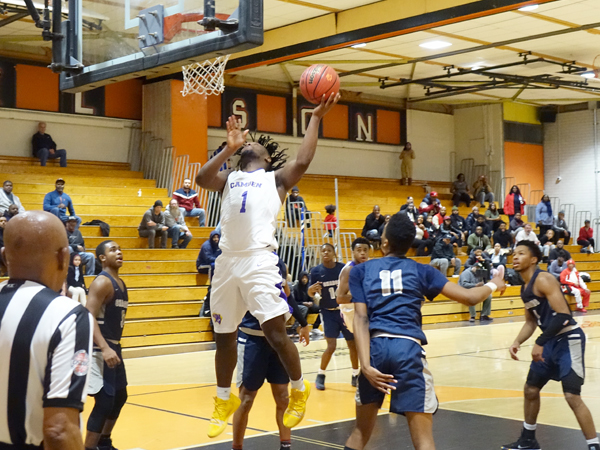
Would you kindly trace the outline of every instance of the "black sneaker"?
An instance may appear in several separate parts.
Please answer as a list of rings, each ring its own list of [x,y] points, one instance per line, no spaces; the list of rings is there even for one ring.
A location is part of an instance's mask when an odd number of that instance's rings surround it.
[[[474,323],[475,321],[475,317],[470,317],[469,321],[470,323]]]
[[[481,316],[480,319],[481,322],[492,322],[493,320],[494,319],[486,315],[483,316]]]
[[[357,387],[358,383],[358,375],[352,375],[351,381],[351,385],[354,387]]]
[[[505,445],[501,447],[501,450],[521,450],[525,449],[530,450],[541,450],[541,446],[536,439],[526,439],[520,436],[519,440],[511,444]]]
[[[99,442],[97,449],[100,450],[117,450],[112,444],[112,439],[110,438],[102,438]]]
[[[317,390],[325,390],[325,374],[318,374],[315,382]]]

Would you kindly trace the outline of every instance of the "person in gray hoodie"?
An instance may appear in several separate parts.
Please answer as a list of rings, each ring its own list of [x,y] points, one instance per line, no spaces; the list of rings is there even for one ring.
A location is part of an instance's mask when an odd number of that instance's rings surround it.
[[[484,274],[488,272],[479,263],[464,270],[461,274],[459,280],[459,285],[465,288],[469,289],[480,286],[483,286],[488,276]],[[491,317],[490,319],[492,295],[490,295],[487,299],[483,301],[480,316],[480,321],[481,323],[494,321]],[[476,312],[475,306],[469,306],[470,317],[469,322],[474,323],[475,322]]]
[[[155,240],[157,231],[161,237],[161,248],[166,248],[168,235],[168,228],[165,222],[165,217],[162,212],[163,204],[161,200],[156,200],[154,204],[144,215],[138,228],[139,237],[148,237],[148,247],[152,249],[155,247]]]

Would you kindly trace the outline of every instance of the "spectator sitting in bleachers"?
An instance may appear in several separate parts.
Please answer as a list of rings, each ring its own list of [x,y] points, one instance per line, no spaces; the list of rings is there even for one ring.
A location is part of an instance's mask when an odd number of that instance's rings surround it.
[[[541,200],[536,207],[536,222],[539,228],[539,236],[540,238],[545,234],[548,229],[552,228],[554,221],[552,210],[552,206],[548,195],[543,195]]]
[[[77,225],[77,218],[73,216],[67,218],[66,227],[66,233],[69,241],[70,253],[76,252],[80,254],[82,263],[86,269],[86,275],[94,275],[95,271],[95,254],[90,252],[85,252],[85,243],[81,233],[76,227]]]
[[[515,248],[521,240],[529,240],[533,242],[539,246],[540,242],[537,236],[532,230],[532,224],[526,223],[521,231],[516,234],[515,241]]]
[[[462,240],[465,241],[468,235],[465,219],[459,214],[459,208],[453,205],[450,217],[451,217],[451,221],[453,226],[461,232],[462,236]]]
[[[418,210],[414,204],[414,203],[411,196],[408,204],[402,205],[401,210],[402,211],[404,211],[413,223],[416,222],[417,218],[419,214]]]
[[[581,252],[594,253],[595,245],[593,235],[593,230],[590,225],[590,220],[585,220],[584,227],[580,227],[579,236],[577,240],[578,245],[582,246]]]
[[[214,272],[215,261],[222,251],[219,247],[220,235],[220,231],[214,229],[210,234],[209,239],[203,243],[199,252],[196,264],[197,271],[201,274],[205,274],[209,273],[209,282]],[[210,309],[211,287],[212,283],[209,283],[206,296],[205,296],[200,314],[201,317],[210,317]]]
[[[62,149],[57,150],[57,146],[49,134],[45,134],[46,126],[46,122],[39,122],[38,127],[38,132],[35,133],[32,138],[32,148],[33,156],[40,159],[41,166],[46,166],[47,160],[52,159],[60,158],[60,167],[66,167],[67,165],[66,150]]]
[[[479,208],[476,206],[474,206],[471,213],[467,216],[465,220],[467,233],[470,234],[472,229],[477,221],[477,217],[480,215],[479,212]]]
[[[474,265],[481,264],[483,268],[489,271],[491,268],[491,259],[488,253],[483,251],[485,250],[482,247],[478,246],[471,250],[467,259],[465,263],[465,270],[474,266]]]
[[[80,253],[73,252],[70,257],[70,264],[68,270],[66,282],[68,291],[74,300],[80,303],[85,307],[86,305],[86,295],[88,291],[85,282],[81,267],[82,261]]]
[[[548,264],[548,272],[555,276],[558,280],[560,280],[560,276],[562,272],[566,269],[567,269],[567,265],[566,261],[563,257],[562,255],[555,260]]]
[[[21,203],[19,198],[13,192],[13,183],[7,179],[3,184],[3,188],[0,192],[0,215],[3,215],[5,211],[7,211],[11,204],[15,204],[18,208],[19,212],[25,212],[25,210]]]
[[[309,213],[308,209],[304,200],[299,194],[299,188],[296,186],[294,186],[291,191],[286,200],[285,211],[285,217],[289,227],[299,227],[301,224],[301,210],[304,209],[304,217],[306,221],[308,219]],[[307,227],[310,227],[310,224],[307,224]]]
[[[507,259],[508,249],[501,247],[499,243],[495,243],[493,248],[486,251],[488,252],[493,268],[496,268],[501,265],[506,267]]]
[[[77,229],[81,223],[81,219],[76,215],[71,198],[66,194],[64,192],[65,182],[62,178],[58,178],[55,183],[55,190],[46,194],[43,203],[43,209],[57,216],[63,223],[67,222],[68,217],[76,217],[77,221]],[[68,209],[69,215],[66,214]]]
[[[298,281],[293,286],[291,292],[294,299],[300,308],[305,318],[310,314],[319,314],[320,310],[319,306],[315,305],[312,298],[308,295],[309,279],[308,272],[303,271],[299,273]],[[313,329],[318,329],[321,322],[320,316],[318,316],[313,325]]]
[[[506,223],[502,222],[499,227],[497,231],[493,234],[493,240],[494,244],[499,244],[501,248],[506,249],[511,249],[512,245],[512,237],[510,233],[506,228]]]
[[[451,234],[446,234],[441,236],[441,239],[438,239],[434,246],[431,256],[430,265],[439,270],[445,276],[447,276],[447,272],[449,265],[453,265],[454,269],[453,277],[458,278],[461,270],[461,262],[459,258],[455,257],[453,247],[451,243]]]
[[[325,206],[325,211],[326,209],[327,214],[323,221],[324,225],[324,229],[329,237],[333,237],[333,233],[337,226],[337,219],[335,215],[336,207],[335,205],[330,204]]]
[[[462,237],[462,233],[452,225],[451,216],[445,216],[439,228],[439,234],[450,233],[452,237],[451,242],[458,252],[458,256],[463,256],[466,254],[462,250],[463,242]]]
[[[471,233],[474,233],[476,227],[481,227],[484,235],[485,234],[488,238],[491,238],[492,234],[492,232],[486,221],[485,216],[480,214],[480,215],[476,217],[476,221],[472,228],[471,229]]]
[[[419,206],[419,213],[429,216],[434,214],[438,211],[433,211],[438,207],[442,205],[439,199],[436,191],[431,191],[430,193],[426,194]]]
[[[485,176],[486,175],[481,175],[478,179],[473,185],[474,193],[474,197],[475,201],[479,201],[481,209],[486,201],[491,205],[494,201],[494,194]]]
[[[564,219],[565,213],[564,211],[560,211],[554,219],[553,229],[555,232],[558,239],[563,239],[565,244],[568,245],[570,241],[571,235],[570,237],[570,232],[568,229],[568,225]]]
[[[201,227],[205,226],[206,213],[200,204],[198,194],[195,190],[191,189],[192,181],[186,178],[183,183],[183,187],[173,192],[172,198],[177,201],[178,205],[185,217],[198,217],[199,225]]]
[[[417,221],[415,224],[416,230],[416,234],[413,243],[411,247],[417,249],[416,256],[427,256],[431,252],[432,246],[432,240],[428,238],[430,237],[429,234],[424,225],[424,220],[422,215],[419,215]]]
[[[404,204],[400,207],[400,211],[403,211],[410,207],[411,205],[414,206],[414,199],[412,196],[408,196],[407,199],[406,203]]]
[[[551,264],[555,260],[562,256],[564,261],[571,259],[571,254],[564,247],[564,241],[561,239],[559,239],[556,244],[556,247],[550,251],[548,259],[548,263]]]
[[[441,206],[438,213],[434,215],[433,216],[431,220],[433,225],[435,228],[439,228],[442,224],[444,220],[444,218],[448,215],[446,214],[447,212],[446,207],[442,206]]]
[[[500,214],[497,208],[495,203],[490,203],[489,207],[485,213],[486,222],[489,229],[492,233],[496,231],[501,223],[504,223],[501,219]]]
[[[383,235],[383,231],[386,225],[389,221],[391,217],[391,215],[387,214],[384,217],[384,221],[380,226],[378,230],[379,234],[379,236],[381,236]]]
[[[4,216],[0,216],[0,248],[4,247],[3,234],[7,221],[5,217]],[[2,263],[2,259],[0,256],[0,263]]]
[[[540,249],[543,255],[543,262],[548,262],[548,258],[551,250],[553,250],[555,247],[556,238],[553,229],[548,229],[545,234],[539,238],[540,242]]]
[[[457,177],[456,181],[454,181],[452,186],[452,190],[453,198],[452,196],[453,205],[457,207],[460,205],[460,202],[464,202],[467,207],[470,205],[471,201],[468,184],[466,183],[464,174],[460,173]]]
[[[365,219],[365,224],[362,231],[362,236],[374,242],[381,242],[381,236],[379,232],[379,229],[384,222],[384,216],[381,214],[379,205],[374,205],[372,213],[368,214]]]
[[[164,214],[165,224],[168,228],[168,234],[172,241],[172,248],[178,248],[185,249],[191,240],[192,239],[192,235],[185,222],[184,215],[181,208],[180,208],[176,199],[172,199],[166,209]]]
[[[15,203],[9,206],[9,207],[4,213],[3,215],[7,220],[8,221],[15,216],[20,212],[18,207]]]
[[[475,233],[470,234],[467,240],[468,253],[470,254],[473,249],[477,247],[480,247],[486,250],[492,247],[488,236],[484,234],[482,226],[476,226],[474,232]]]
[[[512,236],[514,237],[524,228],[525,224],[526,223],[522,220],[522,216],[521,213],[517,212],[513,217],[513,218],[510,222],[509,226],[509,230]]]
[[[511,192],[507,195],[505,199],[503,208],[504,214],[508,215],[509,223],[511,222],[513,218],[516,213],[520,213],[522,215],[524,212],[524,207],[526,203],[524,199],[521,194],[520,190],[518,186],[514,185],[511,189]]]
[[[155,240],[157,232],[160,234],[161,240],[161,248],[165,249],[167,245],[168,231],[165,221],[165,217],[162,211],[163,205],[161,200],[156,200],[153,206],[146,211],[138,228],[139,237],[148,237],[148,248],[152,249],[155,248]]]
[[[585,313],[590,299],[590,291],[575,266],[575,263],[572,259],[567,262],[567,269],[563,270],[560,276],[560,282],[563,287],[563,292],[568,295],[569,294],[574,296],[576,301],[577,311]]]

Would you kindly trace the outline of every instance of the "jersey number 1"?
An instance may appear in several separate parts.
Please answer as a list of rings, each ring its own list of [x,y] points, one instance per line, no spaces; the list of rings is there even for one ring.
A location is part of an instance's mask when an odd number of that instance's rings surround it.
[[[381,280],[382,296],[388,296],[392,294],[392,293],[399,294],[403,293],[402,276],[402,270],[395,270],[391,272],[388,270],[382,270],[379,274]]]
[[[245,213],[246,211],[246,206],[248,191],[244,191],[242,194],[243,202],[242,200],[242,205],[240,211],[240,213]]]

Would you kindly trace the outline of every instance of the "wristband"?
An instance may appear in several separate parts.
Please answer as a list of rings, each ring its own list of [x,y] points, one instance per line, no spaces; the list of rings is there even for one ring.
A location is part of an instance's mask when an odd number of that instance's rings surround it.
[[[488,287],[492,290],[492,295],[498,288],[496,284],[492,282],[489,282],[484,285]]]

